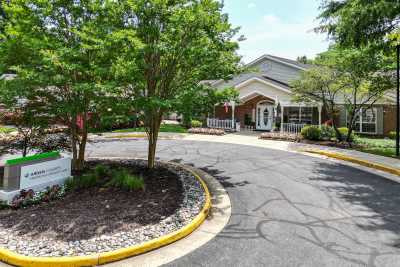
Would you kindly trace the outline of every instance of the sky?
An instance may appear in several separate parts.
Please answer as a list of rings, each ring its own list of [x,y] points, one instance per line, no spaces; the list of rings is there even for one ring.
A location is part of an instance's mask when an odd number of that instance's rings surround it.
[[[243,61],[247,63],[265,54],[269,54],[291,59],[295,59],[299,56],[305,55],[310,58],[314,58],[316,54],[325,51],[328,47],[329,43],[326,39],[326,35],[313,33],[312,29],[318,25],[316,18],[319,13],[318,8],[321,2],[320,0],[225,0],[224,12],[228,13],[230,21],[234,27],[242,27],[238,35],[244,35],[245,41],[240,42],[240,48],[239,53],[242,57]]]

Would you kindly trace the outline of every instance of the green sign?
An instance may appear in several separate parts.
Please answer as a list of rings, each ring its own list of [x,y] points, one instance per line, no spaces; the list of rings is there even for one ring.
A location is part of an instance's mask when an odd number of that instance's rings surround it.
[[[58,157],[60,156],[60,153],[56,151],[52,151],[54,152],[50,152],[38,154],[30,156],[13,159],[8,160],[6,161],[6,165],[13,165],[22,164],[31,161],[39,160],[44,159]]]

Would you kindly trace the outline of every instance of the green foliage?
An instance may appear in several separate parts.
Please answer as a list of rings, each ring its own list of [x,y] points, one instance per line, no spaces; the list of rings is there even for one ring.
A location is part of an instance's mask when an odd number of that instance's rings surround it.
[[[90,120],[89,112],[102,112],[112,101],[117,107],[121,101],[117,101],[118,96],[112,73],[112,63],[118,56],[121,50],[114,47],[114,31],[116,25],[121,25],[121,17],[114,13],[119,11],[116,1],[57,1],[45,0],[41,1],[25,0],[11,1],[3,7],[7,17],[4,35],[0,47],[1,68],[8,72],[17,74],[16,78],[5,82],[9,91],[8,96],[15,95],[19,99],[29,99],[28,103],[44,103],[45,113],[32,112],[34,120],[40,114],[49,114],[53,118],[63,122],[70,128],[71,142],[74,147],[73,160],[74,169],[82,169]],[[79,115],[82,119],[82,128],[78,129],[76,121]],[[114,101],[106,100],[110,98]]]
[[[93,173],[89,173],[81,176],[75,177],[73,178],[72,187],[68,187],[76,190],[85,189],[89,188],[94,187],[97,185],[98,185],[98,180],[97,176]]]
[[[308,140],[312,140],[317,141],[321,139],[321,131],[319,127],[317,126],[313,126],[314,125],[310,126],[306,126],[302,128],[301,133],[302,137]]]
[[[390,139],[375,138],[361,137],[356,137],[354,141],[356,145],[356,149],[367,153],[377,154],[378,155],[390,157],[396,157],[395,141]]]
[[[16,131],[16,130],[15,128],[5,127],[1,127],[0,125],[0,134],[8,134]]]
[[[221,90],[217,90],[211,87],[203,85],[196,85],[194,87],[184,91],[179,94],[178,99],[176,106],[176,110],[179,114],[183,115],[183,124],[188,127],[191,127],[190,123],[193,118],[205,118],[214,112],[215,105],[225,103],[225,102],[236,101],[237,103],[239,94],[237,90],[233,88],[226,88]]]
[[[332,1],[324,1],[321,7],[321,13],[319,17],[321,20],[321,26],[317,29],[321,32],[328,33],[331,38],[338,41],[342,45],[350,47],[355,46],[357,47],[371,44],[385,48],[388,44],[387,35],[393,33],[398,27],[398,16],[400,13],[400,5],[399,1],[391,0],[376,0],[372,1],[366,0],[336,0]]]
[[[334,137],[335,137],[336,133],[335,135],[335,129],[334,131],[333,127],[326,125],[321,125],[321,139],[324,140],[329,140]]]
[[[232,27],[223,11],[223,4],[216,0],[201,1],[181,0],[183,1],[134,0],[130,1],[123,1],[121,18],[135,18],[124,21],[121,33],[115,40],[124,44],[123,52],[115,67],[115,71],[120,79],[130,86],[128,91],[135,101],[131,104],[139,107],[145,127],[149,137],[148,162],[149,169],[154,167],[157,138],[162,117],[165,113],[176,110],[186,91],[195,89],[203,79],[228,79],[240,70],[240,58],[236,53],[238,45],[234,38],[239,30]],[[189,124],[192,117],[187,120]]]
[[[342,137],[342,138],[346,138],[348,135],[349,129],[346,127],[341,127],[337,129],[339,130],[339,131]],[[355,140],[356,136],[353,131],[351,135],[350,134],[350,139],[349,139],[345,141],[352,142]],[[339,139],[338,136],[337,138]]]
[[[389,138],[393,140],[397,139],[396,138],[396,131],[390,131],[388,135]]]
[[[112,176],[111,180],[107,183],[107,186],[115,187],[131,191],[133,190],[144,189],[145,184],[143,178],[130,174],[128,170],[124,169],[118,169],[120,170],[115,170],[112,172]]]
[[[198,128],[202,127],[202,122],[197,120],[192,120],[191,123],[191,127],[194,128]]]

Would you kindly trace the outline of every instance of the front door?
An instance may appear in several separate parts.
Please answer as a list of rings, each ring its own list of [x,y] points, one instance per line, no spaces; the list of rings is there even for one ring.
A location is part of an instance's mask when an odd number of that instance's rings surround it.
[[[273,120],[274,106],[269,104],[259,104],[257,105],[256,116],[256,129],[259,130],[264,130],[268,131],[272,130],[273,124]]]

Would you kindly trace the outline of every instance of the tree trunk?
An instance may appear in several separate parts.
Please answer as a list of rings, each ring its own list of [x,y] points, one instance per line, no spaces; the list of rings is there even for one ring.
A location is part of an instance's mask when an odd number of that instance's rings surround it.
[[[72,162],[72,168],[73,170],[77,170],[78,159],[77,140],[77,120],[75,115],[71,120],[70,125],[70,132],[72,151],[72,157],[73,155]]]
[[[88,122],[87,113],[84,113],[82,118],[81,141],[79,145],[79,148],[77,162],[77,170],[81,170],[84,168],[85,156],[86,147],[88,134]]]
[[[154,169],[155,165],[155,158],[158,135],[160,127],[162,114],[157,112],[151,117],[150,122],[148,134],[149,143],[148,148],[148,168],[150,169]]]

